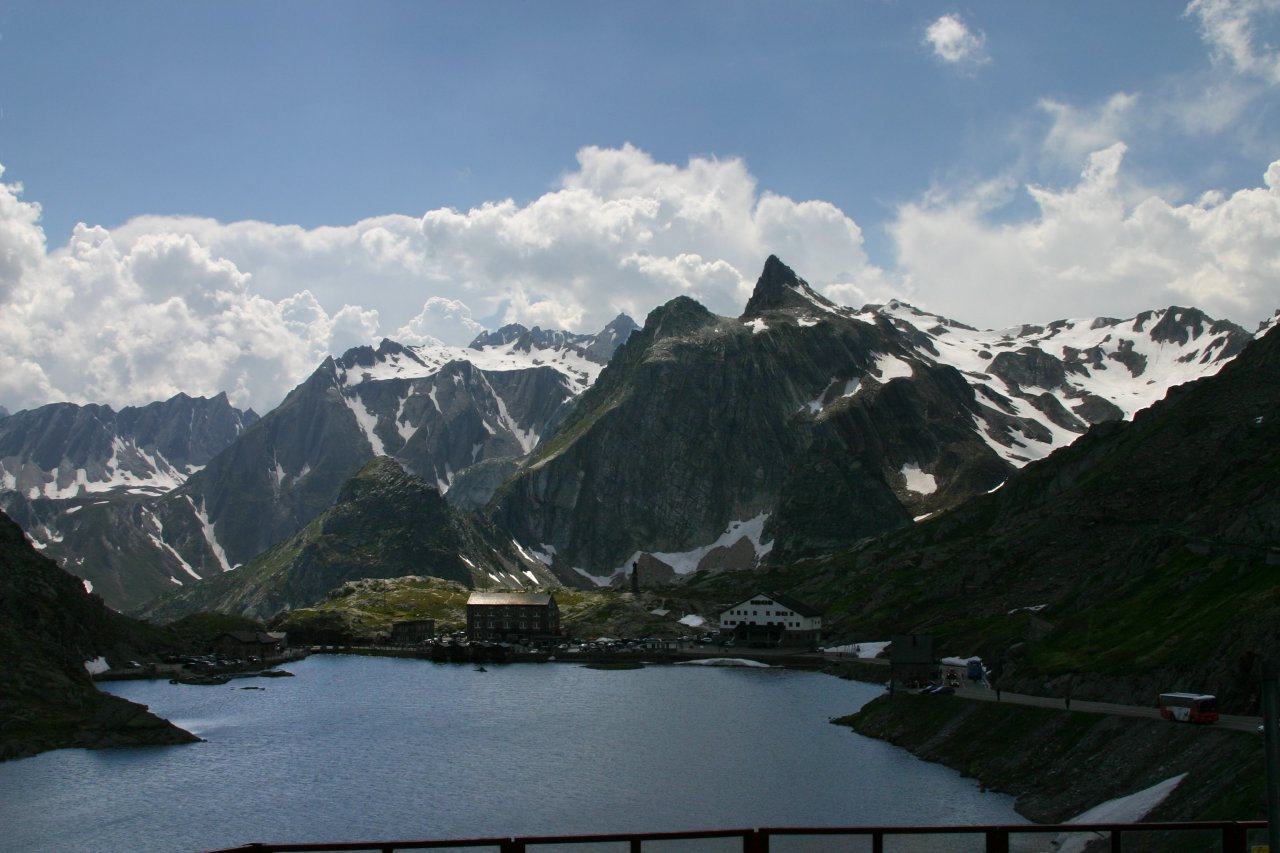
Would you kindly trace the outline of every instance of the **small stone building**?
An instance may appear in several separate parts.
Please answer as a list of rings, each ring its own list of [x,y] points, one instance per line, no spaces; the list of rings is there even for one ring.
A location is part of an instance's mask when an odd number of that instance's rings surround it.
[[[467,601],[467,636],[472,640],[511,641],[523,639],[552,639],[560,636],[560,617],[554,596],[548,593],[499,592],[473,592]]]
[[[214,653],[233,658],[265,660],[282,656],[288,647],[286,633],[280,632],[228,631],[216,636],[211,643]]]
[[[418,645],[434,638],[435,634],[435,620],[430,619],[414,620],[399,621],[392,624],[390,641],[392,645]]]
[[[758,646],[815,648],[819,642],[822,625],[821,611],[799,600],[777,593],[759,593],[723,611],[720,616],[721,630],[733,632],[735,643]]]

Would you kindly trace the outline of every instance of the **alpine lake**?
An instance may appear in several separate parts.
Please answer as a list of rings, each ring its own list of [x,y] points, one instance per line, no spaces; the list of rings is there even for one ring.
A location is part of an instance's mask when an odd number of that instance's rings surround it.
[[[18,851],[199,851],[251,843],[299,843],[698,830],[753,827],[1025,823],[1009,797],[981,791],[972,779],[830,722],[880,695],[884,688],[813,672],[771,668],[660,665],[631,670],[599,670],[569,663],[472,665],[347,655],[316,655],[287,665],[296,678],[241,678],[218,686],[176,685],[164,680],[104,682],[101,688],[141,704],[205,740],[192,745],[103,750],[65,749],[0,764],[0,849]],[[771,850],[870,850],[867,839],[774,838]],[[645,844],[645,850],[726,851],[741,849],[741,841],[719,839]],[[970,849],[982,839],[917,837],[892,849]],[[533,847],[538,850],[627,850],[626,844]]]

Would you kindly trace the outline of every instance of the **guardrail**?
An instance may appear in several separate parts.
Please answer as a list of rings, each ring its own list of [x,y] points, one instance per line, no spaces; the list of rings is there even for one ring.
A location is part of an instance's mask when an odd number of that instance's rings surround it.
[[[1211,821],[1204,822],[1105,823],[1093,824],[1031,824],[952,826],[779,827],[675,832],[485,838],[441,840],[277,844],[253,843],[207,853],[314,853],[325,851],[376,851],[380,853],[399,851],[450,848],[490,848],[502,853],[531,853],[531,848],[548,845],[609,844],[627,844],[631,853],[663,851],[663,842],[738,838],[743,853],[769,853],[771,840],[792,837],[826,838],[860,836],[870,841],[872,853],[883,853],[886,840],[902,836],[981,836],[986,853],[1010,853],[1010,837],[1031,834],[1092,834],[1109,841],[1111,851],[1121,851],[1124,834],[1196,832],[1218,836],[1221,853],[1249,853],[1249,832],[1266,830],[1266,821]]]

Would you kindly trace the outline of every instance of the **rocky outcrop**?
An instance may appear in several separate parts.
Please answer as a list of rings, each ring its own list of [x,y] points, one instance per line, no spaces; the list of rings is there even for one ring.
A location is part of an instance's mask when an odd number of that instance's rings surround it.
[[[97,690],[85,667],[85,661],[103,658],[121,663],[147,642],[148,628],[109,611],[99,598],[85,593],[82,583],[33,550],[18,525],[0,514],[0,657],[6,662],[0,669],[0,759],[20,757],[55,748],[187,743],[199,739],[148,712],[146,708]]]

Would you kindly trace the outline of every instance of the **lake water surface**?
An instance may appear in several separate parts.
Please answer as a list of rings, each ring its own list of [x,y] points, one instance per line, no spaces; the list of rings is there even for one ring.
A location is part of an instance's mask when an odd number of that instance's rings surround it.
[[[468,666],[403,659],[323,655],[288,665],[297,678],[235,680],[223,686],[170,685],[167,681],[116,682],[104,685],[207,740],[194,745],[107,750],[62,750],[0,765],[0,851],[193,851],[248,843],[453,838],[791,826],[1022,823],[1007,796],[980,792],[973,780],[827,721],[854,711],[882,689],[815,673],[775,669],[654,666],[628,671],[593,670],[569,664]]]

